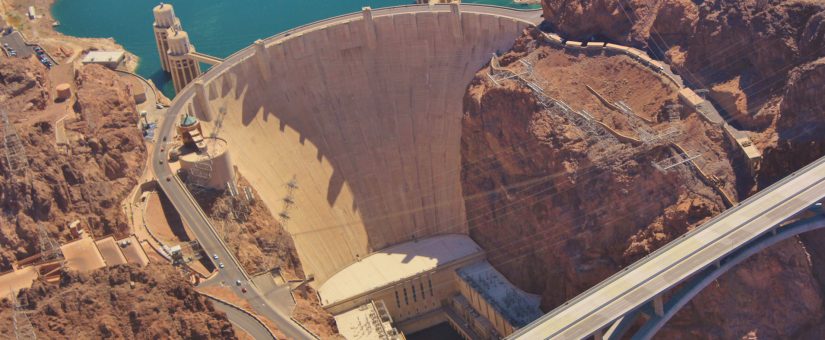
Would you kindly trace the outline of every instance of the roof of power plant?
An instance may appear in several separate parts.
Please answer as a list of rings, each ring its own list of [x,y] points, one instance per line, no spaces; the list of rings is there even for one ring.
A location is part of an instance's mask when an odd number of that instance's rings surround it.
[[[399,244],[374,253],[359,261],[352,264],[334,275],[318,289],[323,304],[328,305],[369,291],[415,275],[482,252],[481,248],[471,239],[467,235],[447,234]]]

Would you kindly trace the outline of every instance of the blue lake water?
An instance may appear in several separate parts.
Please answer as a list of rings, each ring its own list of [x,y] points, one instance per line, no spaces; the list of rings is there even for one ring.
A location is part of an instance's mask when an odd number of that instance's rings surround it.
[[[225,57],[259,39],[273,35],[291,28],[329,17],[358,11],[364,6],[375,8],[411,4],[412,0],[256,0],[212,1],[193,0],[174,0],[165,2],[175,5],[175,12],[199,52],[221,57]],[[161,70],[153,35],[152,26],[153,19],[151,10],[158,0],[57,0],[52,9],[52,14],[61,24],[57,29],[64,34],[81,37],[112,37],[120,44],[140,58],[140,62],[137,73],[152,80],[170,99],[174,93],[170,77]],[[539,5],[518,5],[509,0],[486,0],[468,1],[464,2],[492,4],[520,8],[539,8]]]

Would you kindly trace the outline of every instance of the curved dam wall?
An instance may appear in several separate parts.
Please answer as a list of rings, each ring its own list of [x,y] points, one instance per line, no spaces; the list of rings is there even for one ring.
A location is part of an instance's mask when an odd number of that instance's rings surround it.
[[[474,74],[489,60],[492,52],[508,50],[529,22],[506,16],[469,10],[477,7],[461,5],[461,13],[451,6],[415,6],[369,11],[310,26],[301,31],[269,38],[231,56],[179,95],[173,109],[193,111],[203,122],[206,136],[214,130],[227,142],[240,173],[254,186],[274,216],[287,212],[286,229],[292,234],[306,273],[314,275],[316,287],[340,270],[372,252],[399,243],[436,234],[468,233],[460,180],[460,139],[463,94]],[[296,184],[291,205],[284,204],[294,177]]]

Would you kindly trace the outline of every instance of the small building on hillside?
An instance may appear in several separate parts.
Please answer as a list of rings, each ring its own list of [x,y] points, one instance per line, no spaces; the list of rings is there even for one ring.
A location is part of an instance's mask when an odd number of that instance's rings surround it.
[[[120,65],[125,59],[125,51],[90,51],[83,57],[82,62],[84,64],[97,64],[102,65],[108,67],[112,69],[117,69]]]

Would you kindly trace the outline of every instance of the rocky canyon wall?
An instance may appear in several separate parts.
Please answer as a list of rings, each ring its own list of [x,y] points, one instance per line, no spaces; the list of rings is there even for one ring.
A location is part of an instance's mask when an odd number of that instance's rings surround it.
[[[548,311],[725,209],[721,199],[691,171],[661,172],[651,165],[667,155],[663,147],[629,153],[630,157],[608,157],[605,153],[628,154],[629,145],[604,151],[580,136],[584,133],[574,125],[540,107],[530,89],[516,84],[493,85],[487,78],[488,69],[481,70],[470,85],[465,96],[462,138],[462,177],[470,235],[488,251],[492,263],[517,285],[542,297],[542,307]],[[759,254],[709,286],[659,333],[664,338],[738,338],[751,334],[765,338],[819,338],[823,317],[822,294],[816,258],[810,259],[808,248],[798,240],[789,240]],[[544,91],[567,102],[576,110],[587,107],[596,117],[602,114],[586,105],[584,85],[588,84],[618,100],[638,100],[656,89],[653,84],[621,66],[621,60],[552,50],[526,35],[501,57],[502,67],[529,54],[540,55],[534,65],[538,73],[545,67],[548,78],[566,73],[565,69],[581,68],[569,77],[556,77]],[[647,46],[647,31],[620,19],[625,16],[609,14],[616,2],[592,1],[582,8],[578,1],[545,3],[545,16],[555,28],[572,37],[600,35],[642,47]],[[716,160],[702,165],[717,164],[714,173],[727,183],[754,183],[735,170],[745,165],[729,155],[721,131],[698,120],[695,113],[682,113],[682,121],[691,141],[707,146]],[[780,170],[771,154],[781,138],[782,114],[773,114],[767,127],[752,132],[768,159],[759,174],[789,172],[790,167]],[[807,63],[788,77],[788,83],[769,93],[780,98],[799,96],[801,102],[811,101],[809,89],[818,78]],[[694,3],[666,2],[638,6],[638,15],[646,14],[651,27],[658,13],[699,13]],[[661,123],[666,102],[637,102],[631,106]],[[753,188],[734,185],[733,196],[742,199],[767,182],[761,179]],[[681,23],[668,21],[674,34],[697,25],[698,18]],[[720,84],[730,83],[753,76],[738,71],[730,78],[720,78]],[[612,36],[601,29],[627,26],[625,35]],[[803,127],[820,120],[804,113]],[[741,125],[748,126],[759,119],[757,114]],[[771,98],[776,113],[782,101]],[[605,122],[615,121],[616,117],[602,116]],[[678,67],[693,65],[682,59]],[[810,160],[820,155],[812,150]],[[709,72],[701,81],[712,79]],[[684,38],[697,34],[691,31]]]

